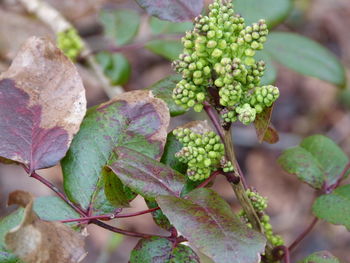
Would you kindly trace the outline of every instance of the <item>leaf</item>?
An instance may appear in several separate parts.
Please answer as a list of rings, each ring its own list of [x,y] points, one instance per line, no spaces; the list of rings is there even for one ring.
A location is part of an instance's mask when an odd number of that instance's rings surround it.
[[[237,13],[241,14],[244,18],[247,24],[251,24],[261,19],[265,19],[269,27],[270,28],[275,26],[279,24],[284,21],[287,17],[292,8],[292,0],[277,0],[279,1],[273,0],[235,0],[233,2]]]
[[[152,212],[152,217],[155,223],[160,227],[169,231],[170,231],[173,226],[171,224],[168,219],[160,209],[157,210]],[[158,207],[157,201],[156,203],[154,200],[155,199],[150,199],[150,200],[145,199],[145,201],[149,209],[155,208]]]
[[[48,221],[57,221],[76,218],[80,218],[79,214],[60,198],[55,196],[47,196],[43,197],[39,197],[34,200],[33,206],[34,212],[38,215],[40,219]],[[71,227],[78,225],[79,223],[75,222],[73,223],[66,223]]]
[[[24,215],[24,209],[20,207],[21,208],[19,208],[10,214],[4,217],[0,218],[0,251],[3,251],[5,248],[5,235],[12,229],[21,223],[22,220]]]
[[[21,263],[20,259],[19,259],[14,255],[8,252],[4,251],[0,251],[0,262],[3,263]]]
[[[113,39],[117,45],[124,45],[130,43],[137,34],[140,24],[140,17],[138,13],[133,10],[129,9],[119,9],[115,10],[105,10],[101,11],[99,17],[105,29],[105,34]]]
[[[340,261],[329,252],[327,251],[318,251],[320,252],[316,252],[310,255],[303,260],[301,261],[298,262],[300,263],[340,263]]]
[[[61,223],[57,222],[49,222],[40,220],[36,213],[33,210],[33,198],[30,193],[21,191],[15,191],[10,194],[8,204],[16,204],[24,207],[24,216],[20,224],[10,230],[5,236],[5,246],[21,259],[27,263],[48,263],[52,262],[59,263],[68,263],[81,262],[86,254],[84,250],[84,241],[83,236]]]
[[[145,45],[145,49],[146,48],[152,52],[165,58],[172,61],[178,58],[183,49],[183,47],[180,41],[179,40],[165,39],[157,39],[150,41]]]
[[[184,176],[161,163],[143,154],[125,147],[117,147],[114,151],[119,158],[109,166],[122,182],[137,193],[148,199],[153,199],[159,195],[167,195],[180,196],[185,180]]]
[[[183,147],[182,143],[178,141],[172,131],[171,133],[168,133],[167,139],[162,157],[160,161],[162,163],[168,166],[182,174],[186,174],[185,173],[187,169],[187,164],[180,162],[175,156],[176,153],[180,151]]]
[[[264,51],[258,51],[255,56],[255,57],[257,61],[262,60],[265,62],[266,66],[265,73],[264,71],[264,76],[261,78],[260,85],[269,85],[274,84],[277,78],[277,72],[276,68],[273,63],[270,55]]]
[[[105,181],[102,175],[104,167],[112,162],[114,157],[113,149],[118,146],[122,146],[133,149],[144,154],[153,159],[160,159],[166,139],[167,129],[169,122],[169,112],[165,103],[161,100],[153,97],[150,91],[139,91],[126,92],[118,96],[112,100],[99,106],[89,109],[78,134],[76,135],[66,156],[61,162],[64,178],[64,189],[70,200],[78,204],[84,209],[90,208],[93,214],[100,214],[113,213],[116,208],[124,206],[124,202],[119,206],[113,205],[108,201],[104,192],[105,185],[109,183]],[[120,189],[118,198],[124,201],[131,192]],[[108,176],[107,179],[115,180],[112,177]]]
[[[130,77],[131,73],[131,68],[130,64],[126,58],[121,54],[116,53],[114,54],[107,52],[99,52],[96,56],[96,60],[101,66],[105,75],[110,79],[110,83],[113,85],[122,85],[127,83]]]
[[[155,16],[163,20],[166,20],[174,22],[180,22],[193,19],[200,14],[203,8],[204,2],[203,0],[135,0],[139,5],[146,10],[148,14]]]
[[[184,108],[180,106],[175,103],[173,98],[172,97],[173,90],[176,86],[176,85],[182,78],[180,75],[176,74],[175,75],[171,75],[157,82],[147,89],[151,90],[155,97],[162,99],[168,106],[170,113],[171,116],[174,117],[180,115],[181,115],[187,112]]]
[[[313,205],[313,212],[317,217],[326,221],[333,224],[340,225],[344,225],[350,231],[350,185],[346,185],[338,188],[331,193],[332,194],[322,195],[317,198]]]
[[[297,175],[300,180],[308,184],[314,188],[320,189],[324,186],[329,187],[336,183],[338,179],[349,160],[342,150],[330,139],[321,135],[315,135],[307,138],[302,141],[299,146],[288,149],[279,157],[278,161],[279,163],[285,171],[291,174]]]
[[[149,238],[140,240],[132,251],[130,259],[130,263],[200,263],[199,258],[191,248],[185,245],[179,244],[174,247],[172,242],[165,238],[153,237]]]
[[[157,201],[162,210],[179,232],[187,238],[192,245],[211,258],[216,262],[223,263],[231,263],[233,259],[237,262],[252,263],[260,262],[260,255],[264,250],[266,241],[261,234],[249,228],[239,220],[237,216],[233,214],[229,205],[216,193],[209,189],[201,188],[193,191],[187,195],[187,199],[182,199],[172,196],[160,196],[156,198]]]
[[[344,68],[338,58],[325,48],[316,42],[300,35],[290,33],[278,32],[274,32],[269,35],[268,40],[265,45],[265,49],[271,56],[274,59],[283,65],[301,74],[314,77],[331,83],[340,86],[345,86],[346,80]]]
[[[149,21],[152,32],[157,35],[158,34],[168,34],[179,33],[183,33],[187,31],[191,31],[193,28],[193,23],[191,22],[183,22],[177,23],[161,20],[155,17],[151,17],[150,21]]]
[[[267,142],[271,144],[277,143],[279,140],[279,136],[277,131],[272,127],[270,122],[273,109],[273,106],[270,107],[265,109],[262,113],[258,114],[254,122],[254,124],[259,142],[262,143],[263,141]]]
[[[64,157],[74,135],[79,129],[80,124],[85,114],[86,106],[85,91],[80,77],[73,63],[48,39],[33,37],[25,42],[8,70],[0,75],[0,132],[0,156],[4,158],[24,164],[28,168],[30,173],[35,170],[54,166]]]

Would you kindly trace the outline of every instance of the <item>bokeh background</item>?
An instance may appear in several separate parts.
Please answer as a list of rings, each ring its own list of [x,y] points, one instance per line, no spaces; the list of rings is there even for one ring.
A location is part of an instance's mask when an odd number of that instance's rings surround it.
[[[311,188],[301,183],[294,177],[283,172],[276,161],[283,149],[296,145],[304,137],[314,134],[324,134],[338,143],[350,157],[350,92],[349,87],[342,89],[314,78],[303,76],[275,63],[278,73],[276,83],[282,95],[275,105],[272,121],[280,134],[280,140],[276,145],[258,144],[253,127],[236,126],[233,134],[239,160],[249,183],[257,188],[261,194],[268,197],[269,201],[268,211],[271,216],[274,229],[285,238],[287,244],[291,243],[302,231],[312,219],[310,208],[315,195]],[[113,46],[114,42],[104,34],[104,28],[100,21],[101,10],[115,10],[127,8],[136,11],[142,19],[136,38],[127,47],[120,49],[124,59],[119,58],[117,70],[112,72],[116,83],[121,83],[125,91],[144,88],[173,73],[169,60],[144,48],[144,44],[155,36],[149,25],[150,17],[131,0],[47,0],[75,25],[81,35],[91,46],[93,50],[101,50]],[[348,76],[350,65],[350,0],[294,0],[287,18],[272,30],[295,32],[313,39],[325,46],[343,62]],[[6,70],[19,47],[27,37],[34,35],[56,37],[49,28],[27,12],[16,0],[1,0],[0,5],[0,71]],[[343,227],[320,222],[313,231],[292,254],[292,263],[315,251],[327,249],[340,258],[342,262],[350,262],[350,233]],[[87,242],[88,257],[83,262],[90,263],[128,262],[130,252],[137,242],[135,238],[123,237],[94,226],[89,226]],[[38,196],[53,195],[51,191],[36,181],[28,177],[19,167],[0,164],[0,217],[12,211],[6,207],[6,200],[9,193],[17,189],[27,190]],[[77,64],[85,85],[89,107],[109,100],[94,73],[82,64]],[[129,219],[121,219],[111,223],[117,226],[131,230],[152,233],[163,233],[154,223],[149,214]],[[237,203],[230,186],[221,179],[215,181],[214,188],[237,210]],[[62,188],[62,177],[60,167],[54,167],[38,173]],[[205,114],[188,113],[172,119],[171,128],[195,119],[206,119]],[[147,208],[141,198],[135,198],[129,211],[136,211]],[[175,33],[171,39],[179,39],[181,34]],[[276,0],[274,4],[279,5],[280,0]]]

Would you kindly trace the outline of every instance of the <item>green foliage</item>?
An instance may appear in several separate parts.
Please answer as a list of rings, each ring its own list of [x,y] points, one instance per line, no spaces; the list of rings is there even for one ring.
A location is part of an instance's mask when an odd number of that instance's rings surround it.
[[[173,243],[167,239],[163,238],[155,237],[145,239],[141,239],[131,253],[130,263],[154,263],[158,262],[167,263],[200,263],[199,258],[191,248],[187,246],[179,244],[174,247]]]
[[[247,24],[250,24],[260,19],[265,19],[269,28],[273,27],[277,25],[282,22],[288,15],[292,8],[292,0],[234,0],[233,3],[235,7],[237,12],[242,15],[245,19]]]
[[[121,54],[115,53],[114,54],[107,52],[99,52],[96,56],[96,60],[101,66],[106,76],[110,79],[110,83],[113,85],[122,85],[127,83],[130,77],[131,73],[131,68],[130,64],[126,58]]]
[[[116,10],[103,10],[100,14],[100,19],[105,29],[105,34],[114,40],[117,45],[124,45],[130,43],[136,35],[137,35],[140,23],[140,17],[138,13],[133,10],[129,9],[118,9]]]
[[[268,86],[260,87],[260,83],[265,71],[265,63],[254,59],[256,52],[263,49],[263,45],[266,40],[268,30],[264,20],[254,23],[250,26],[246,26],[244,18],[234,12],[232,3],[217,1],[208,6],[210,11],[208,16],[198,16],[195,20],[194,30],[186,33],[182,40],[184,48],[183,52],[173,64],[177,72],[181,73],[183,78],[173,91],[173,97],[176,103],[186,108],[193,108],[197,111],[201,111],[203,101],[208,99],[208,87],[215,85],[219,93],[221,106],[225,106],[221,114],[225,122],[232,122],[239,120],[246,125],[254,121],[257,113],[261,113],[265,107],[270,107],[280,94],[276,87]]]
[[[329,252],[327,251],[318,251],[320,252],[316,252],[310,255],[301,261],[297,262],[300,263],[340,263],[340,261]]]
[[[185,113],[186,111],[184,108],[176,104],[172,98],[172,91],[176,85],[177,83],[181,78],[182,77],[176,74],[177,75],[171,75],[157,82],[148,88],[149,89],[151,90],[155,97],[159,98],[166,102],[168,106],[171,116],[174,117]]]
[[[170,221],[193,246],[216,262],[225,263],[231,263],[233,258],[237,262],[254,263],[258,261],[259,256],[264,250],[265,244],[265,240],[261,234],[249,228],[244,224],[240,222],[239,218],[233,214],[229,205],[216,193],[210,189],[201,188],[191,192],[183,199],[171,196],[159,196],[156,199],[163,212],[168,217]]]
[[[149,21],[152,32],[152,33],[157,34],[167,34],[182,33],[186,31],[192,30],[193,26],[193,23],[189,22],[183,22],[177,23],[161,20],[155,17],[151,17],[150,21]]]
[[[324,80],[336,85],[343,87],[346,82],[345,71],[342,65],[336,56],[319,44],[312,40],[296,34],[281,32],[272,32],[265,46],[265,50],[277,61],[283,65],[294,70],[295,71],[304,75],[315,77],[319,79]]]
[[[333,224],[344,225],[350,231],[350,185],[346,185],[338,188],[330,194],[326,195],[322,195],[318,197],[313,205],[313,212],[317,217]]]
[[[151,51],[156,54],[161,56],[169,60],[173,60],[177,58],[181,52],[182,50],[182,46],[179,40],[169,39],[154,39],[145,44],[145,48]]]
[[[336,183],[345,166],[350,161],[344,153],[331,139],[321,135],[315,135],[307,138],[302,141],[299,146],[288,149],[280,156],[278,161],[284,170],[289,173],[297,175],[299,179],[313,187],[320,190],[323,186],[328,187]]]
[[[113,194],[118,194],[122,203],[117,206],[113,204],[106,198],[105,189],[106,180],[110,179],[114,181],[113,176],[103,176],[104,167],[114,162],[115,158],[113,150],[118,146],[125,146],[143,153],[152,158],[160,158],[162,151],[162,142],[151,140],[151,136],[163,129],[163,124],[158,113],[151,103],[146,100],[144,102],[140,96],[137,104],[129,103],[124,100],[116,100],[89,109],[81,125],[79,132],[74,138],[70,148],[66,156],[61,162],[64,179],[64,188],[66,193],[71,200],[79,205],[84,209],[90,208],[93,214],[102,214],[113,213],[117,207],[125,206],[125,201],[130,195],[130,190],[126,191],[124,187],[113,187],[119,190]]]
[[[196,181],[205,179],[209,177],[211,173],[222,167],[225,172],[233,171],[233,167],[231,163],[225,159],[224,145],[220,141],[220,137],[213,132],[207,132],[200,134],[194,132],[187,128],[178,128],[173,131],[173,133],[176,137],[184,146],[175,156],[179,159],[179,161],[187,164],[188,168],[186,173],[190,180]]]
[[[57,35],[57,45],[64,53],[64,54],[72,60],[75,61],[77,57],[80,53],[84,47],[84,45],[78,33],[75,28],[71,28],[67,30],[59,32]]]

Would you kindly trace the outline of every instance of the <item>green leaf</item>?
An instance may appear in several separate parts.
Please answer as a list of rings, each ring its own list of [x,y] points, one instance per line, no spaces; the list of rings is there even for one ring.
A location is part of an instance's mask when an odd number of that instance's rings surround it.
[[[1,248],[0,251],[0,262],[3,263],[18,263],[23,262],[14,255],[10,253],[5,251],[1,251]]]
[[[101,65],[102,69],[106,76],[110,79],[110,83],[113,85],[122,85],[128,82],[129,79],[131,74],[131,68],[130,64],[126,58],[121,54],[115,53],[114,54],[107,52],[99,52],[96,56],[96,58],[97,62]]]
[[[331,193],[332,194],[322,195],[317,198],[313,205],[313,212],[317,217],[326,221],[333,224],[340,225],[344,225],[350,231],[350,185],[346,185],[338,188]]]
[[[159,196],[156,199],[161,208],[170,221],[183,236],[195,247],[218,263],[231,263],[233,258],[236,262],[253,263],[259,262],[260,254],[264,251],[266,240],[261,234],[249,228],[239,220],[239,219],[232,211],[230,206],[216,193],[209,189],[201,188],[193,191],[188,194],[186,200],[172,196]]]
[[[287,17],[292,8],[292,0],[234,0],[233,3],[235,7],[236,12],[243,16],[247,24],[251,24],[260,20],[261,19],[265,19],[269,27],[270,28],[275,26],[279,24],[284,21]]]
[[[190,247],[180,244],[174,246],[172,242],[165,238],[152,237],[147,239],[141,239],[136,246],[131,252],[130,263],[200,263],[199,258],[196,254]]]
[[[310,255],[303,260],[298,262],[299,263],[340,263],[340,261],[329,252],[327,251],[319,251],[321,252],[316,252]]]
[[[71,146],[66,156],[61,162],[64,179],[64,188],[67,195],[72,201],[78,204],[84,209],[91,209],[92,215],[113,213],[116,208],[126,206],[124,201],[119,206],[110,202],[106,197],[104,190],[106,182],[103,173],[104,167],[112,163],[115,157],[113,151],[114,147],[121,146],[136,150],[153,159],[160,159],[166,139],[166,131],[169,121],[169,112],[167,107],[163,101],[154,97],[149,91],[140,90],[124,93],[104,104],[89,109],[83,121],[78,133],[74,138]],[[119,200],[125,200],[130,195],[130,191],[123,191],[122,187],[117,187]]]
[[[193,23],[191,22],[183,22],[177,23],[161,20],[155,17],[151,17],[150,21],[149,21],[151,29],[154,34],[163,34],[182,33],[192,30],[193,28]]]
[[[137,193],[148,199],[153,199],[157,196],[162,195],[169,195],[180,196],[181,191],[185,181],[185,177],[179,173],[165,165],[145,155],[124,147],[116,147],[115,152],[118,157],[116,161],[110,164],[109,166],[122,182]]]
[[[192,20],[194,18],[199,15],[203,8],[204,2],[203,0],[135,0],[139,5],[146,10],[148,14],[153,15],[163,20],[166,20],[174,22],[179,22]]]
[[[116,45],[124,45],[130,43],[136,35],[138,31],[140,23],[140,17],[138,13],[133,10],[129,9],[118,9],[116,10],[103,10],[100,14],[99,18],[103,25],[105,30],[105,34],[115,40]]]
[[[47,196],[43,197],[39,197],[35,199],[33,208],[34,210],[41,219],[49,221],[56,221],[69,219],[80,218],[80,215],[61,199],[59,197],[53,196]],[[68,223],[71,227],[76,225],[79,223]]]
[[[151,90],[155,97],[159,98],[166,102],[168,106],[171,116],[174,117],[180,115],[181,115],[187,112],[184,108],[180,106],[175,103],[173,98],[172,97],[173,90],[176,86],[176,84],[183,78],[179,75],[175,74],[176,75],[171,75],[157,82],[147,89]]]
[[[265,50],[270,54],[272,58],[276,60],[283,65],[295,71],[304,75],[315,77],[339,86],[345,86],[346,80],[344,68],[338,58],[324,47],[312,40],[297,34],[278,32],[273,32],[268,36],[268,40],[265,45]]]
[[[160,209],[157,210],[152,212],[152,216],[155,223],[160,227],[164,229],[169,230],[173,227],[166,216],[164,214]],[[158,207],[158,203],[153,200],[149,200],[145,199],[147,205],[149,209]]]
[[[284,170],[291,174],[297,175],[300,180],[308,184],[314,188],[320,189],[324,186],[328,187],[336,183],[338,179],[349,160],[342,150],[330,139],[321,135],[315,135],[307,138],[302,141],[299,146],[288,149],[279,157],[278,161]]]
[[[173,60],[177,59],[179,55],[182,51],[183,47],[180,41],[179,40],[165,39],[156,39],[149,42],[145,45],[145,49],[146,48],[152,52],[165,58],[169,60]]]
[[[266,66],[265,72],[263,77],[261,79],[260,84],[263,85],[270,85],[274,83],[275,83],[277,76],[277,71],[272,61],[272,59],[270,55],[264,51],[258,51],[255,56],[255,57],[257,61],[262,60],[265,62]]]

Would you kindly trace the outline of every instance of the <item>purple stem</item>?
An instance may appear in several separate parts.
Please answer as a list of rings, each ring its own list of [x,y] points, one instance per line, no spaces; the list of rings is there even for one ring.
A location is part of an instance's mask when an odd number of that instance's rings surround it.
[[[295,249],[299,244],[311,231],[317,223],[318,222],[318,218],[314,217],[314,218],[310,224],[296,239],[289,247],[289,251],[291,251]]]
[[[209,103],[205,101],[203,104],[204,106],[204,110],[205,110],[207,114],[214,126],[222,141],[224,142],[224,132],[221,125],[220,124],[219,120],[217,117],[216,113],[212,107]]]

